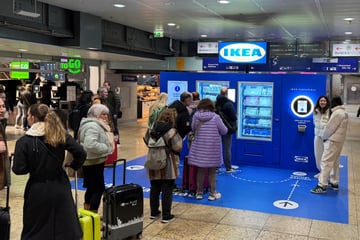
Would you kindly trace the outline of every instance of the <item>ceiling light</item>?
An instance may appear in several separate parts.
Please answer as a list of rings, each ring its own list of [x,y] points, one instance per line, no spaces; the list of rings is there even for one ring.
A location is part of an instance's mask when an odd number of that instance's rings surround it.
[[[355,18],[348,17],[343,19],[346,21],[353,21],[354,19]]]
[[[29,50],[20,48],[19,50],[18,48],[18,51],[23,52],[27,52]]]
[[[348,31],[343,34],[347,35],[351,35],[353,33],[350,31]]]
[[[127,7],[123,4],[113,4],[113,6],[118,8],[122,8]]]
[[[206,38],[208,36],[206,34],[202,34],[201,36],[202,38]]]
[[[350,39],[346,39],[343,43],[350,43],[352,41]]]
[[[176,24],[174,23],[169,23],[166,25],[171,26],[176,26]]]
[[[228,4],[231,2],[227,0],[218,0],[217,2],[221,4]]]

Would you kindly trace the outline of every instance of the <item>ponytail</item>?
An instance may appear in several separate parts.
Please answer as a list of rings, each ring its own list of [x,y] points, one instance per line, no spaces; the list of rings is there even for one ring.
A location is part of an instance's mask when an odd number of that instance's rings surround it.
[[[66,132],[64,127],[60,119],[53,109],[47,112],[47,113],[44,120],[45,124],[45,138],[47,143],[52,146],[55,147],[61,144],[65,144],[66,140]]]

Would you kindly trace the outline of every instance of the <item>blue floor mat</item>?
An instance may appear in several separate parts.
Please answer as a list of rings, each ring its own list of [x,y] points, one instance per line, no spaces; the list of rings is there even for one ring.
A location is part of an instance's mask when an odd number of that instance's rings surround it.
[[[291,170],[248,166],[241,166],[232,173],[226,173],[224,169],[220,169],[217,174],[217,189],[222,195],[221,199],[214,201],[208,201],[205,194],[203,200],[196,200],[195,197],[182,193],[174,194],[174,202],[182,202],[246,210],[297,217],[327,221],[348,224],[348,190],[347,157],[341,156],[340,162],[341,166],[340,171],[340,179],[339,190],[335,191],[329,188],[327,194],[311,194],[310,191],[317,183],[317,179],[314,178],[314,172],[296,172]],[[146,175],[143,165],[146,157],[141,157],[127,162],[127,170],[126,183],[139,183],[144,189],[144,197],[149,198],[150,183]],[[112,167],[105,169],[105,182],[108,187],[112,185]],[[123,164],[117,166],[116,171],[116,185],[122,184],[122,178]],[[176,181],[177,185],[181,187],[182,175]],[[82,179],[79,179],[79,184],[81,190],[82,188]],[[182,165],[180,165],[180,173],[182,173]]]

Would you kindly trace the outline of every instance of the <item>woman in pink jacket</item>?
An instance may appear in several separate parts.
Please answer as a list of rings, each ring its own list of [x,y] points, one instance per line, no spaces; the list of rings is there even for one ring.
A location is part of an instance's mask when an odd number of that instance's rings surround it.
[[[221,198],[221,194],[216,191],[216,168],[220,166],[223,162],[222,145],[221,136],[227,133],[227,129],[219,116],[215,112],[215,105],[211,100],[206,98],[200,101],[197,107],[198,110],[194,114],[191,126],[193,131],[195,134],[195,139],[191,146],[189,154],[189,165],[193,165],[198,167],[197,178],[197,189],[196,198],[200,200],[203,198],[203,189],[204,177],[206,170],[208,170],[209,176],[210,193],[208,199],[209,200],[213,200]]]

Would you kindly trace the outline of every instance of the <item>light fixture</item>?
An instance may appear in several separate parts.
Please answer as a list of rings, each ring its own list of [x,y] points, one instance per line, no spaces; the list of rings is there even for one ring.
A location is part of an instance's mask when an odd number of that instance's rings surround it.
[[[37,6],[37,1],[35,0],[34,3],[34,12],[28,11],[21,9],[16,9],[16,7],[15,0],[13,0],[13,12],[18,15],[29,17],[36,18],[40,16],[40,15],[41,14],[36,12]]]
[[[228,4],[231,2],[227,0],[218,0],[217,2],[221,4]]]
[[[208,36],[206,34],[202,34],[201,36],[202,38],[206,38]]]
[[[349,21],[347,22],[351,21],[350,22],[354,20],[354,18],[348,17],[343,19],[345,20],[343,21]]]
[[[29,50],[21,48],[19,49],[18,50],[18,51],[23,52],[27,52]]]
[[[350,31],[348,31],[343,34],[348,35],[354,34]]]
[[[119,8],[123,8],[127,6],[123,4],[122,4],[113,4],[113,6]]]
[[[171,23],[171,22],[166,25],[171,26],[176,26],[176,24],[175,23]]]

